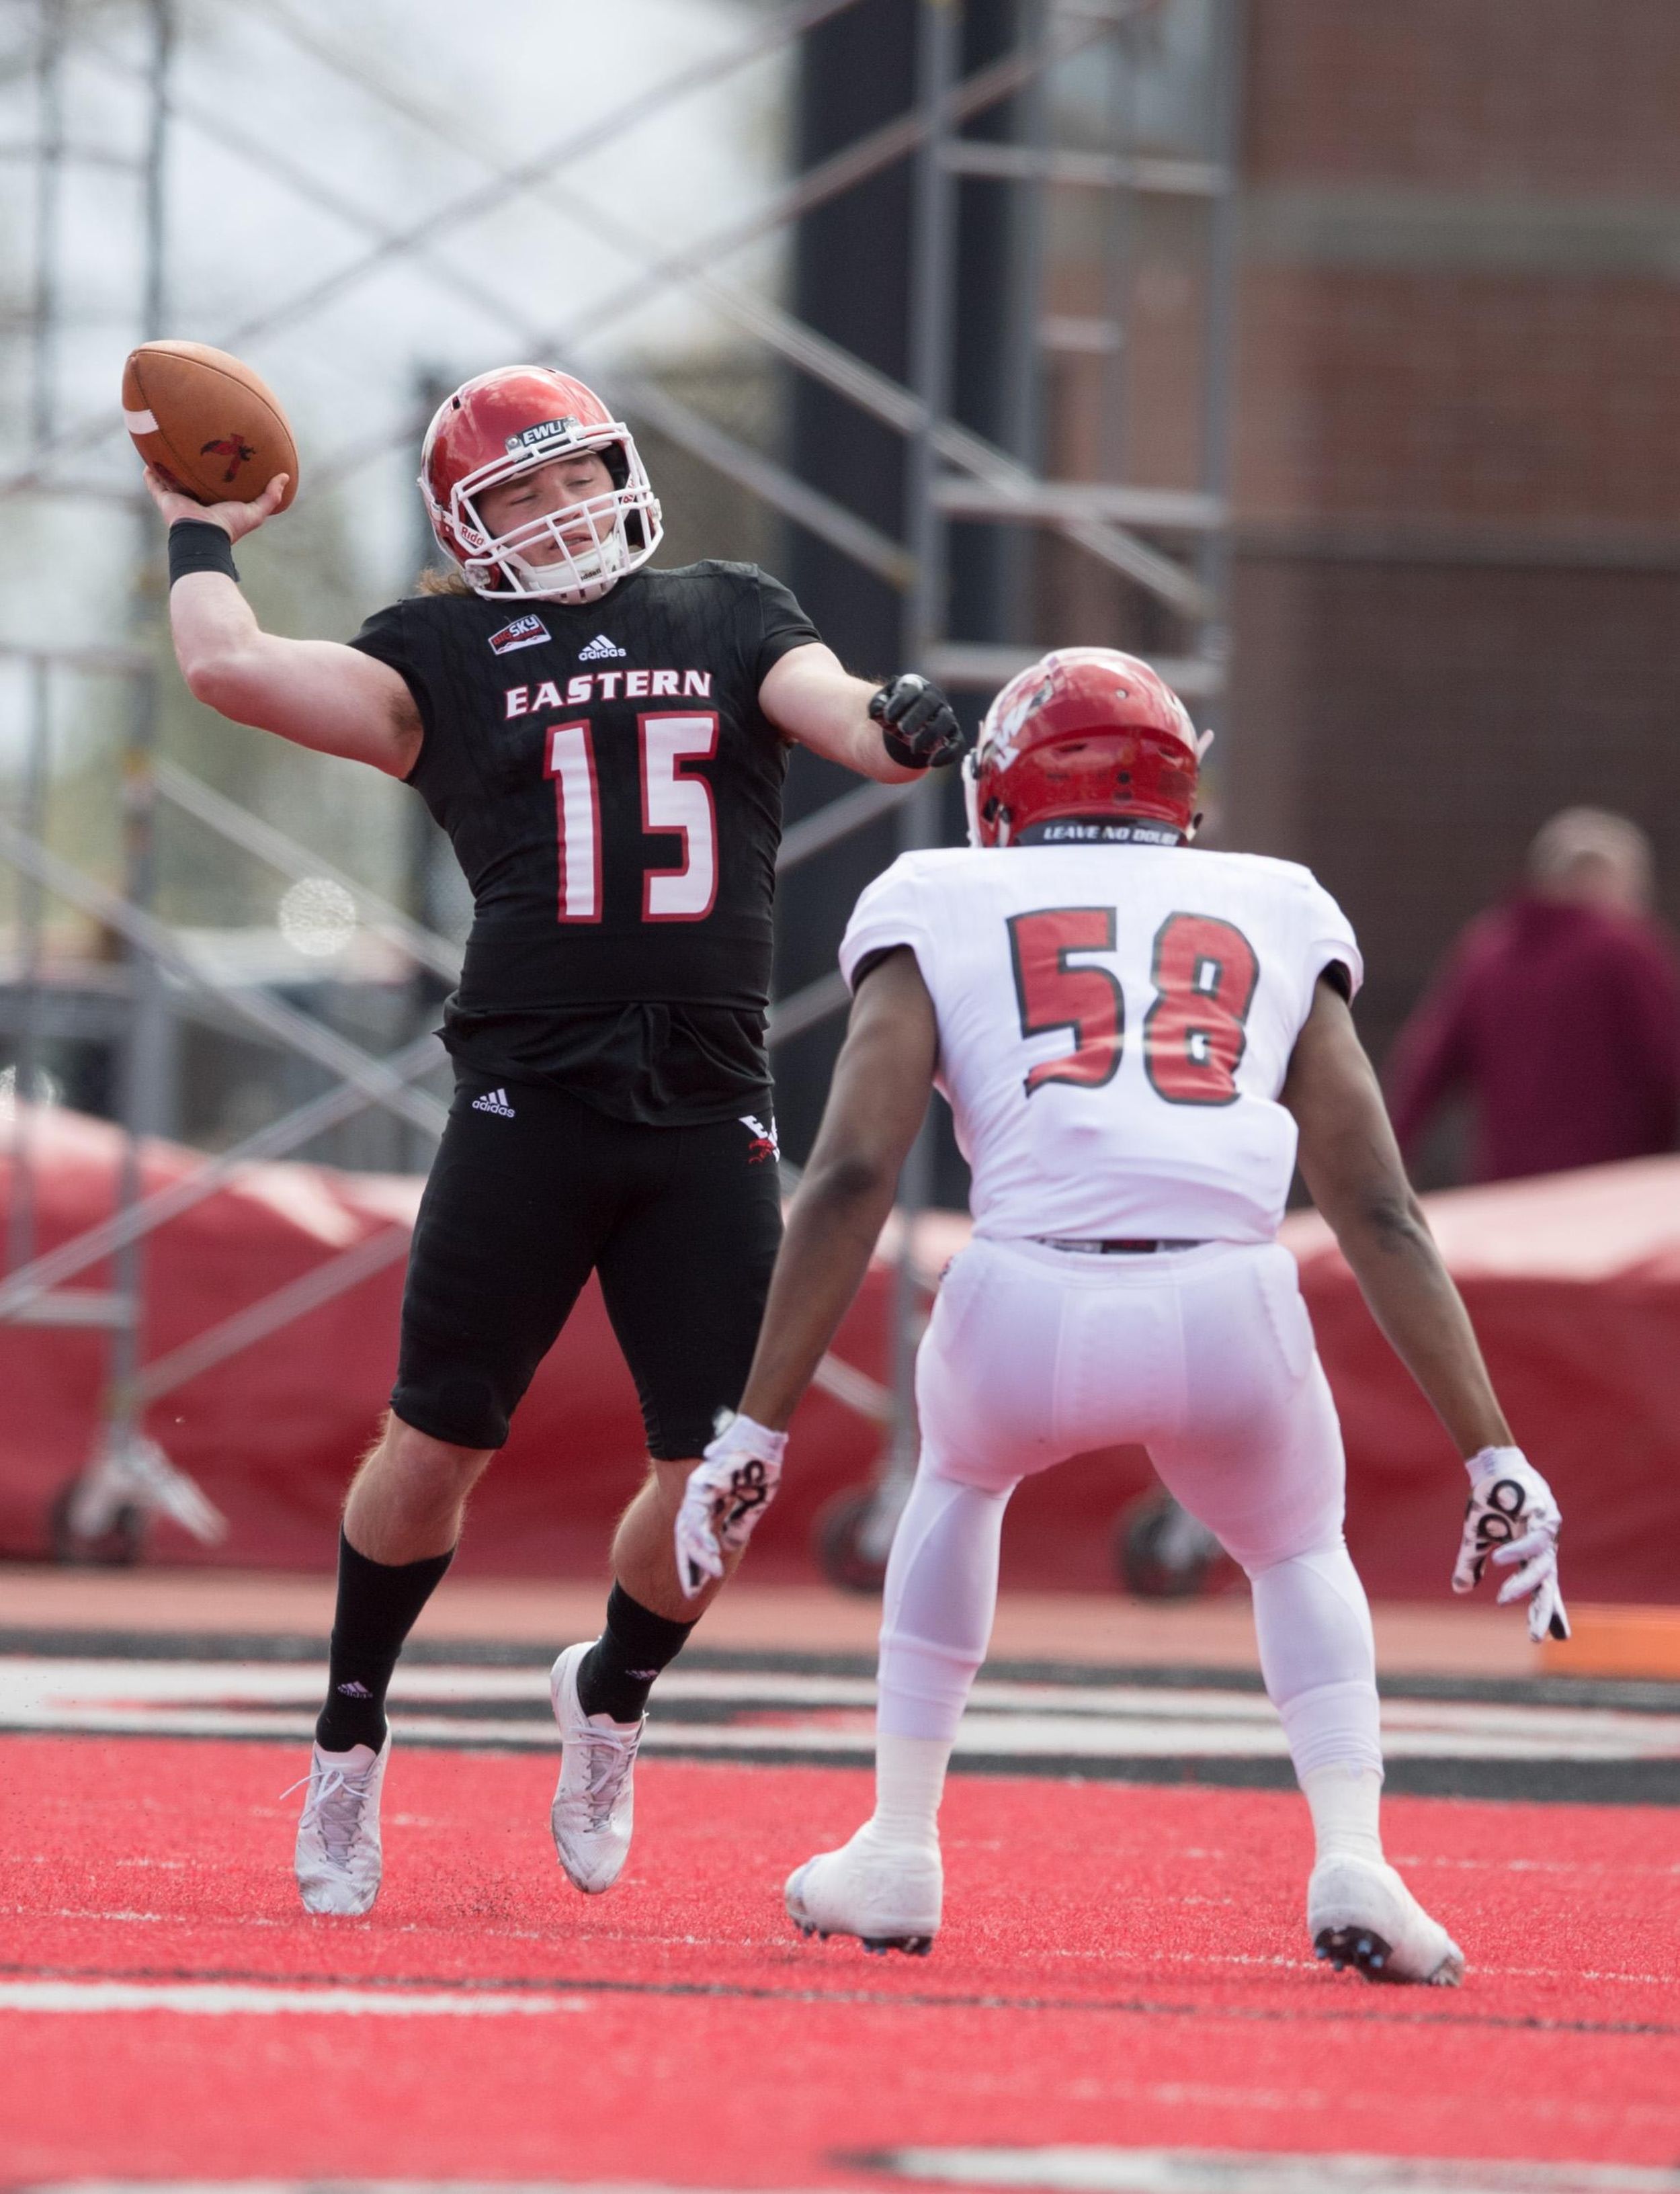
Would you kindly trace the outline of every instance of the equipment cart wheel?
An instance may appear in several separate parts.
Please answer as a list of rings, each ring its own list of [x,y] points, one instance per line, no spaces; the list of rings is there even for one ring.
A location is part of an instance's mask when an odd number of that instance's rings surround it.
[[[64,1565],[121,1567],[137,1565],[141,1557],[146,1535],[146,1514],[138,1505],[125,1502],[117,1509],[107,1529],[89,1538],[75,1531],[72,1521],[72,1505],[80,1479],[71,1479],[60,1488],[49,1506],[48,1521],[49,1542],[55,1560]]]
[[[1145,1599],[1170,1599],[1195,1596],[1217,1588],[1221,1572],[1228,1568],[1228,1558],[1215,1536],[1159,1488],[1128,1505],[1117,1521],[1114,1545],[1115,1566],[1119,1581],[1131,1595]]]
[[[860,1595],[878,1596],[883,1588],[890,1531],[882,1536],[877,1522],[878,1494],[872,1486],[843,1489],[822,1506],[813,1524],[813,1548],[823,1575],[836,1587]]]

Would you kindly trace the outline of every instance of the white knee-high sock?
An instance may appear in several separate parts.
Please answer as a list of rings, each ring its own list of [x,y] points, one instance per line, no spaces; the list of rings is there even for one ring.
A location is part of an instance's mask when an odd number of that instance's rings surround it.
[[[1381,1857],[1377,1824],[1382,1766],[1372,1636],[1366,1597],[1343,1542],[1251,1572],[1257,1641],[1266,1687],[1283,1721],[1297,1774],[1313,1813],[1320,1858],[1333,1852]]]
[[[998,1494],[935,1476],[925,1465],[919,1470],[897,1530],[887,1570],[879,1662],[876,1812],[872,1828],[894,1841],[932,1841],[948,1757],[975,1673],[984,1659],[995,1609],[1001,1525],[1010,1489]]]
[[[876,1807],[866,1831],[872,1840],[901,1847],[937,1844],[937,1819],[952,1744],[949,1739],[909,1737],[877,1730],[876,1745]]]
[[[1378,1824],[1383,1776],[1372,1769],[1338,1764],[1308,1771],[1299,1778],[1309,1807],[1315,1830],[1316,1860],[1348,1856],[1383,1862],[1384,1855]]]

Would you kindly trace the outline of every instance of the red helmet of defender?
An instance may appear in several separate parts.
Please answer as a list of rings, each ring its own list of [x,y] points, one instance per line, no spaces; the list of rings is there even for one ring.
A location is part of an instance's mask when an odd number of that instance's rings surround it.
[[[1087,647],[1055,651],[1016,675],[996,695],[964,767],[970,843],[982,847],[1006,847],[1030,824],[1059,819],[1136,820],[1165,824],[1187,839],[1194,830],[1200,761],[1213,735],[1198,734],[1181,700],[1145,662],[1115,650]]]
[[[515,365],[483,374],[464,383],[443,402],[431,422],[423,444],[420,483],[436,538],[475,591],[485,595],[530,597],[584,604],[595,600],[652,556],[662,536],[661,512],[629,430],[585,384],[550,368]],[[494,534],[482,518],[479,500],[485,491],[580,450],[600,452],[612,479],[611,490]]]

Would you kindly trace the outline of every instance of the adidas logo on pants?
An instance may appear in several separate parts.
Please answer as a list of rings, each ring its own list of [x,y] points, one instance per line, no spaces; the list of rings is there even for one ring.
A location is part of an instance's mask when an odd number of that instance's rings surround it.
[[[471,1109],[512,1119],[517,1116],[509,1100],[505,1088],[498,1088],[474,1100]]]

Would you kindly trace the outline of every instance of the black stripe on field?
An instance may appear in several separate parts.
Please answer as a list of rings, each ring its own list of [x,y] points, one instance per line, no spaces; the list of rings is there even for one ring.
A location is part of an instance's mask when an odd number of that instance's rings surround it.
[[[223,1633],[165,1633],[0,1627],[0,1655],[35,1657],[274,1663],[325,1663],[325,1635]],[[1385,1697],[1432,1701],[1614,1709],[1626,1712],[1680,1713],[1680,1682],[1557,1676],[1495,1678],[1401,1673],[1378,1676]],[[1162,1690],[1262,1691],[1263,1681],[1253,1669],[1188,1665],[1119,1665],[999,1657],[985,1663],[982,1680],[1054,1684],[1071,1687],[1122,1686]],[[693,1646],[683,1652],[682,1667],[697,1672],[873,1677],[874,1655],[777,1651],[774,1652]],[[420,1640],[411,1640],[402,1657],[411,1665],[549,1668],[556,1650],[521,1641]]]
[[[511,1993],[704,2000],[952,2011],[991,2010],[1043,2014],[1091,2013],[1295,2025],[1326,2023],[1586,2035],[1618,2038],[1680,2038],[1680,2023],[1657,2020],[1594,2019],[1436,2008],[1441,1991],[1361,1987],[1325,1972],[1303,1975],[1303,1985],[1335,1991],[1335,2002],[1285,2006],[1238,2005],[1135,1996],[1061,1997],[993,1992],[776,1986],[748,1983],[638,1980],[609,1977],[380,1975],[316,1972],[289,1973],[256,1970],[179,1967],[89,1967],[0,1963],[0,1975],[24,1979],[383,1990],[426,1990],[454,1994]],[[1401,2007],[1408,1995],[1431,2006],[1407,2011]]]

